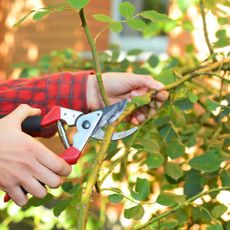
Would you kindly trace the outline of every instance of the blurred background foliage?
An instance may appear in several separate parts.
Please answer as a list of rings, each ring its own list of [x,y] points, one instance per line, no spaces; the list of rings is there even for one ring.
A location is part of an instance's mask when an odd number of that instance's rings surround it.
[[[103,72],[132,72],[140,74],[149,74],[167,86],[171,86],[189,76],[188,81],[171,87],[169,100],[160,108],[155,104],[157,113],[150,112],[148,120],[141,126],[136,134],[122,142],[113,142],[110,146],[98,178],[100,193],[94,192],[91,202],[91,207],[88,219],[87,229],[133,229],[139,224],[145,229],[202,229],[213,230],[230,229],[230,168],[229,164],[230,156],[230,132],[229,114],[230,110],[229,75],[229,32],[226,28],[229,24],[229,2],[224,0],[209,0],[203,1],[178,0],[172,2],[180,11],[179,16],[175,18],[168,17],[164,1],[144,1],[144,11],[136,12],[132,1],[119,3],[120,21],[111,17],[100,13],[93,15],[94,19],[102,23],[114,32],[121,33],[126,27],[139,33],[141,37],[153,37],[162,34],[168,35],[178,28],[190,33],[197,29],[192,21],[187,18],[190,7],[194,7],[199,13],[204,5],[205,14],[212,13],[215,17],[218,24],[215,40],[211,41],[210,55],[201,60],[197,54],[197,48],[192,40],[185,48],[183,55],[178,55],[171,53],[159,55],[153,52],[147,52],[138,48],[125,51],[115,44],[110,45],[109,49],[98,52]],[[42,200],[31,198],[27,206],[21,209],[12,203],[6,204],[0,203],[0,229],[76,229],[78,218],[79,203],[89,174],[100,143],[92,140],[86,149],[84,155],[73,169],[71,176],[67,178],[61,189],[51,190],[49,195]],[[94,64],[90,55],[68,48],[61,50],[55,50],[39,59],[34,65],[24,63],[14,64],[13,68],[20,69],[20,77],[28,78],[61,71],[73,71],[94,69]],[[53,8],[48,7],[32,13],[35,20],[40,20],[52,12]],[[123,122],[117,129],[122,129],[131,125]],[[72,7],[73,1],[69,0],[59,11],[63,11],[68,3]],[[206,21],[207,30],[213,26]],[[209,38],[205,35],[204,46]],[[52,140],[56,146],[57,138]],[[156,8],[159,12],[151,10]]]

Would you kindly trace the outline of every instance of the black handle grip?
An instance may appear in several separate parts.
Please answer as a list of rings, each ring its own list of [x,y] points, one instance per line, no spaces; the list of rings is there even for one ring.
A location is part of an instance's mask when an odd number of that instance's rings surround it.
[[[23,131],[29,134],[34,133],[40,133],[42,131],[43,127],[41,126],[41,122],[43,117],[41,116],[31,116],[33,117],[29,117],[24,120],[21,126]],[[7,115],[0,115],[0,118],[2,118],[6,116]]]
[[[22,124],[22,130],[27,133],[35,132],[38,133],[42,131],[41,120],[42,122],[42,116],[31,116],[33,117],[29,117],[24,120]]]

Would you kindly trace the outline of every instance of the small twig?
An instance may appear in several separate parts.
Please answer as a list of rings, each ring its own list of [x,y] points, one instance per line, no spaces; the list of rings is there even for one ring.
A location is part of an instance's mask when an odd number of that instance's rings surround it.
[[[205,13],[204,4],[203,0],[200,0],[200,7],[202,19],[203,27],[204,34],[207,46],[208,46],[209,51],[212,56],[213,54],[213,61],[216,61],[216,57],[215,57],[213,49],[211,43],[209,39],[208,34],[207,26]]]
[[[182,78],[178,80],[177,81],[170,84],[165,87],[166,90],[170,90],[177,87],[182,84],[183,84],[188,81],[196,77],[204,75],[210,75],[210,71],[212,71],[218,68],[219,68],[219,66],[224,64],[228,64],[230,63],[230,59],[224,59],[226,60],[216,62],[202,68],[201,67],[199,72],[193,72],[186,75]],[[230,81],[229,80],[221,76],[214,73],[211,75],[214,75],[222,79],[225,79],[226,81]]]
[[[94,38],[94,40],[95,44],[97,40],[102,33],[109,28],[109,26],[105,26]]]
[[[212,64],[210,63],[206,63],[205,65],[201,65],[185,70],[181,72],[181,75],[184,76],[193,72],[198,71],[201,69],[208,68],[210,68],[208,67]],[[218,63],[218,68],[217,66],[214,70],[213,68],[212,71],[217,70],[219,70],[217,69],[221,66],[220,64],[221,62],[224,66],[223,65],[221,69],[224,70],[230,70],[229,61],[229,59],[227,58],[225,58],[221,61],[217,61],[214,63]]]

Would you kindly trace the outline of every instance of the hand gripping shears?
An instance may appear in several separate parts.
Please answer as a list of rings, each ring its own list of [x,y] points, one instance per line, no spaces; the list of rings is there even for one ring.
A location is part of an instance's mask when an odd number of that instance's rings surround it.
[[[102,128],[108,125],[113,123],[123,112],[127,103],[127,99],[117,103],[110,106],[105,107],[101,109],[87,114],[83,114],[82,112],[66,108],[55,106],[43,117],[39,116],[30,117],[25,120],[22,124],[22,128],[25,132],[30,133],[33,131],[37,131],[43,127],[48,127],[56,123],[61,140],[66,149],[63,153],[58,155],[62,158],[69,164],[76,164],[87,142],[91,137],[98,140],[103,140],[105,133]],[[122,139],[129,136],[137,130],[137,126],[128,130],[121,132],[114,133],[111,138],[112,141]],[[65,131],[63,124],[64,121],[68,126],[77,128],[76,132],[73,136],[72,145],[70,144]],[[6,202],[10,200],[9,194],[5,194],[4,201]]]

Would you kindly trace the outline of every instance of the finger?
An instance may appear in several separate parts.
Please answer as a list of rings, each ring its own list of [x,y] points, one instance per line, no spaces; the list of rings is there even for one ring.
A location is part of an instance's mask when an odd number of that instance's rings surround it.
[[[7,193],[10,197],[17,205],[21,207],[25,205],[28,202],[28,198],[27,197],[19,186],[15,186],[17,187],[14,187],[11,189],[7,191]]]
[[[47,168],[40,164],[38,164],[37,166],[36,164],[35,170],[33,174],[33,177],[37,179],[37,180],[50,187],[51,188],[56,188],[62,185],[63,181],[62,179],[53,172]]]
[[[143,86],[148,88],[149,89],[154,89],[158,91],[163,90],[164,88],[164,84],[163,84],[160,82],[154,79],[152,79],[154,78],[148,75],[141,75],[141,78],[140,75],[139,75],[137,76],[139,81],[141,81],[138,83],[143,85]]]
[[[131,123],[136,124],[134,125],[138,125],[144,122],[146,118],[146,115],[144,114],[140,111],[136,111],[131,115],[130,119]]]
[[[27,179],[23,181],[22,181],[21,185],[27,192],[36,197],[41,199],[45,197],[47,195],[47,191],[46,187],[42,185],[39,181],[32,177],[28,177],[27,175]]]
[[[156,96],[157,100],[158,100],[162,102],[167,100],[169,95],[169,92],[165,91],[162,91],[158,92]]]
[[[149,106],[145,105],[147,106],[144,106],[138,109],[138,111],[139,111],[145,115],[147,118],[149,111]]]
[[[162,102],[158,101],[154,100],[156,101],[152,101],[150,104],[150,107],[152,110],[156,110],[160,108],[162,106]]]
[[[131,123],[135,125],[139,125],[139,122],[135,116],[131,118]]]
[[[143,112],[137,111],[135,114],[135,116],[139,124],[143,123],[144,122],[146,118],[145,114],[141,113]]]
[[[40,115],[41,111],[40,109],[29,107],[31,106],[24,104],[19,105],[13,112],[11,112],[7,117],[7,119],[11,119],[13,123],[14,122],[18,122],[16,123],[21,124],[27,117],[31,116]]]
[[[144,88],[140,89],[132,90],[130,93],[130,97],[132,97],[144,95],[148,92],[148,89],[147,88]]]
[[[38,151],[37,156],[37,160],[43,165],[55,173],[62,176],[68,176],[71,172],[71,166],[67,163],[61,158],[52,152],[44,146],[43,145],[39,143],[40,145],[40,151]]]

